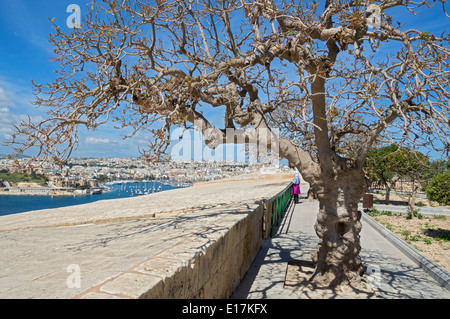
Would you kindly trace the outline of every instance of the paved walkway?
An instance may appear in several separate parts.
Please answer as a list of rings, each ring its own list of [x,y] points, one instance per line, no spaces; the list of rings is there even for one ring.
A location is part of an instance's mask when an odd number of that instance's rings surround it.
[[[274,237],[266,242],[232,298],[237,299],[275,299],[342,298],[342,296],[332,293],[316,295],[284,287],[287,266],[289,261],[304,260],[310,260],[311,253],[315,251],[318,240],[314,230],[314,225],[318,209],[318,202],[304,199],[297,205],[290,205],[285,216]],[[373,271],[371,277],[374,281],[372,286],[375,291],[376,298],[423,299],[450,299],[450,292],[438,283],[421,268],[413,262],[363,220],[363,228],[361,232],[361,256],[364,266]]]

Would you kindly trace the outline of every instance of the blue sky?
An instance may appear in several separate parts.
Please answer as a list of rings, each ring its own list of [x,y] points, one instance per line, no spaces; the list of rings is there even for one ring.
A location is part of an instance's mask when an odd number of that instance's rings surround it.
[[[52,26],[48,18],[53,19],[54,23],[69,30],[66,25],[66,21],[70,14],[66,10],[69,5],[75,3],[80,5],[81,11],[86,10],[88,1],[62,0],[15,0],[13,1],[0,1],[0,37],[1,41],[0,50],[0,154],[11,154],[11,148],[3,145],[11,131],[12,125],[20,122],[29,115],[35,122],[41,119],[46,115],[29,102],[34,98],[31,81],[33,80],[37,83],[47,83],[51,80],[58,65],[50,62],[52,55],[51,47],[48,41],[48,35],[53,31]],[[143,148],[147,141],[145,136],[138,136],[132,139],[123,140],[123,134],[113,128],[112,124],[101,127],[96,131],[88,134],[84,131],[80,135],[80,144],[73,156],[100,157],[134,157],[139,156],[138,145]]]
[[[44,111],[37,108],[29,102],[34,99],[32,80],[38,83],[49,83],[54,77],[53,71],[59,66],[49,61],[53,55],[48,39],[48,35],[53,32],[52,25],[48,19],[53,19],[54,24],[67,29],[66,22],[71,13],[65,11],[69,5],[75,3],[79,5],[82,12],[88,8],[89,0],[82,1],[68,0],[16,0],[12,1],[0,1],[0,37],[1,41],[0,50],[0,155],[12,154],[12,148],[3,145],[11,133],[13,125],[18,123],[30,116],[33,121],[39,121],[45,117]],[[112,123],[108,123],[91,132],[81,129],[79,146],[72,156],[95,157],[139,157],[139,148],[143,149],[147,144],[147,136],[139,134],[135,137],[124,140],[124,131],[115,130]],[[189,132],[184,134],[183,141],[187,143],[193,140],[193,145],[178,145],[174,157],[200,159],[241,159],[240,151],[232,146],[226,146],[226,149],[210,150],[205,147],[197,133]],[[220,114],[216,114],[212,120],[220,120]],[[175,136],[183,135],[182,132],[176,132]]]
[[[54,19],[55,24],[66,28],[66,20],[70,13],[66,12],[67,6],[73,3],[79,4],[82,11],[87,9],[86,3],[91,1],[61,0],[14,0],[10,1],[2,0],[0,4],[0,146],[0,154],[10,154],[12,149],[2,145],[12,130],[12,125],[17,124],[28,116],[37,121],[43,118],[44,113],[29,102],[33,99],[31,79],[39,83],[49,82],[53,77],[53,71],[58,67],[49,61],[52,56],[51,48],[48,42],[48,36],[52,31],[52,26],[48,19]],[[142,149],[146,144],[146,136],[139,135],[132,139],[122,140],[123,133],[113,128],[113,124],[101,127],[93,133],[80,135],[80,144],[73,156],[82,156],[135,157],[139,155],[138,144]],[[429,10],[423,15],[407,19],[412,24],[425,25],[428,31],[438,31],[449,25],[450,19],[441,18],[436,20],[435,10],[441,11],[440,7]],[[208,151],[204,151],[210,157],[217,156]]]
[[[75,3],[79,5],[82,12],[88,8],[86,4],[91,1],[57,0],[16,0],[12,1],[0,1],[0,34],[1,38],[0,51],[0,155],[12,154],[12,148],[3,145],[11,133],[13,125],[19,123],[29,115],[33,121],[39,121],[45,116],[44,112],[30,103],[34,98],[32,80],[38,83],[45,83],[50,82],[58,65],[50,62],[52,55],[51,47],[48,41],[48,36],[52,31],[52,25],[48,19],[52,19],[56,25],[67,28],[66,21],[71,13],[66,11],[68,5]],[[72,156],[99,157],[139,157],[139,147],[144,149],[147,144],[147,136],[139,134],[135,137],[123,140],[124,132],[114,129],[114,123],[109,123],[100,127],[94,132],[88,132],[81,129],[79,146]],[[221,151],[216,152],[203,149],[201,154],[196,154],[195,159],[218,159]],[[185,141],[188,137],[197,138],[196,147],[202,144],[197,134],[185,134]],[[187,150],[187,147],[179,147],[180,157],[184,156],[182,150]]]

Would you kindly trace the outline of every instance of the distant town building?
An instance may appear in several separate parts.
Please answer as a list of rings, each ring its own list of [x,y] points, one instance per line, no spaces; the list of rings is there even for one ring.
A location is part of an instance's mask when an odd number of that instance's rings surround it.
[[[62,168],[48,162],[38,167],[27,166],[23,173],[34,173],[44,175],[48,180],[48,188],[55,188],[73,189],[98,188],[102,184],[110,181],[127,180],[168,180],[186,182],[195,182],[216,180],[253,172],[270,171],[275,167],[275,171],[292,171],[289,167],[282,165],[276,167],[261,163],[229,161],[209,161],[183,160],[165,161],[149,163],[143,160],[128,158],[73,158],[68,160]],[[0,158],[0,170],[15,172],[17,167],[12,159]]]

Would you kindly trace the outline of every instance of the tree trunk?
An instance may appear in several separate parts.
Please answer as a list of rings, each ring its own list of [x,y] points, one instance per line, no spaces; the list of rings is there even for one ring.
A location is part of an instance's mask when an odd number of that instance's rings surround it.
[[[416,200],[416,196],[418,189],[417,185],[416,187],[415,179],[413,179],[412,182],[412,188],[411,192],[408,197],[408,203],[409,209],[411,213],[411,218],[414,218],[415,216],[416,206],[415,204]]]
[[[313,200],[317,199],[316,193],[315,192],[312,187],[310,187],[307,193],[307,198]]]
[[[364,173],[356,171],[346,171],[341,174],[331,183],[324,182],[317,192],[320,206],[315,228],[317,234],[320,240],[317,252],[313,254],[312,258],[316,265],[315,272],[311,278],[311,283],[317,287],[335,288],[339,286],[350,286],[361,289],[361,277],[363,269],[359,254],[361,249],[360,242],[361,220],[361,214],[358,210],[358,204],[365,191]],[[330,181],[325,176],[322,181]]]
[[[390,192],[391,190],[387,182],[385,184],[386,193],[385,196],[385,204],[388,205],[390,204]]]
[[[310,178],[310,184],[316,193],[320,205],[315,228],[316,233],[319,238],[318,251],[312,255],[312,259],[316,266],[315,271],[310,279],[310,283],[315,287],[334,288],[351,286],[358,289],[362,289],[361,278],[363,270],[359,254],[361,249],[359,234],[361,230],[361,214],[358,210],[358,204],[366,190],[365,176],[361,166],[354,162],[339,157],[331,146],[328,131],[325,90],[325,78],[323,74],[327,70],[327,60],[319,59],[309,67],[309,73],[315,75],[311,87],[314,128],[314,138],[317,149],[318,164],[316,179]],[[304,178],[310,177],[305,174]]]
[[[388,205],[390,204],[390,193],[391,189],[388,183],[384,177],[384,176],[381,175],[380,178],[382,182],[384,185],[386,191],[385,196],[385,204]]]

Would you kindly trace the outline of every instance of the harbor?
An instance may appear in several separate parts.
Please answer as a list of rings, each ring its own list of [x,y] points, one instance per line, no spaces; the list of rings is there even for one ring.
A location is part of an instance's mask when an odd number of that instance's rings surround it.
[[[142,195],[147,195],[153,193],[158,192],[163,190],[163,186],[174,187],[172,188],[188,187],[192,186],[192,182],[182,181],[166,181],[164,180],[160,181],[152,180],[134,181],[124,180],[122,181],[117,181],[105,183],[105,186],[119,186],[118,196],[121,196],[121,194],[128,194],[129,196]]]
[[[4,196],[0,196],[0,216],[5,215],[37,210],[52,208],[57,208],[94,202],[101,200],[141,196],[172,189],[187,187],[193,185],[187,182],[171,181],[146,180],[144,181],[118,181],[106,183],[100,188],[93,189],[94,192],[85,193],[73,191],[71,192],[55,192],[54,195],[45,193],[40,193],[36,192],[31,196],[31,192],[25,195],[17,192],[12,197],[4,194],[8,192],[2,192]]]

